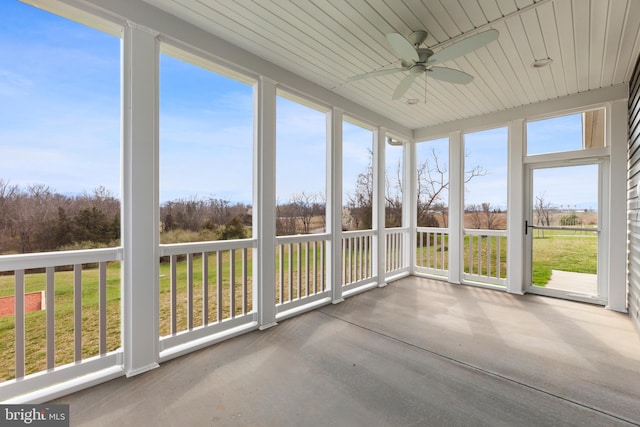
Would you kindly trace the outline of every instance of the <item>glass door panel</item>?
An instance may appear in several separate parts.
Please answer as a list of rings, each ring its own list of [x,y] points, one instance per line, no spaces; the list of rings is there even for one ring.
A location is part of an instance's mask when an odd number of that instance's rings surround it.
[[[598,281],[598,249],[600,229],[599,212],[599,164],[586,164],[555,167],[532,168],[530,175],[529,216],[526,225],[530,274],[529,291],[574,299],[593,298],[599,296]]]

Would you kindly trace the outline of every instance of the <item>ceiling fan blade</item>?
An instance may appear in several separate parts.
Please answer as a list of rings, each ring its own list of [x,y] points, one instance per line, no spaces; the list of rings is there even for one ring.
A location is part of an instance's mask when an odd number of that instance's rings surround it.
[[[352,76],[347,79],[347,81],[355,81],[368,78],[380,76],[394,73],[404,71],[404,69],[402,68],[396,68],[392,69],[383,69],[379,70],[358,75]]]
[[[397,100],[401,98],[407,91],[413,83],[416,78],[420,73],[411,73],[404,77],[403,79],[399,84],[394,91],[392,98],[393,100]]]
[[[404,37],[398,33],[388,33],[386,37],[395,53],[403,60],[408,61],[418,62],[419,58],[418,54],[414,46]]]
[[[429,76],[435,79],[451,83],[460,84],[467,84],[471,82],[474,78],[474,77],[462,71],[445,67],[432,67],[426,71],[429,71]]]
[[[467,54],[479,48],[484,46],[493,41],[497,40],[499,36],[499,31],[492,29],[477,34],[467,38],[444,49],[436,53],[429,58],[428,64],[436,64],[448,61]]]

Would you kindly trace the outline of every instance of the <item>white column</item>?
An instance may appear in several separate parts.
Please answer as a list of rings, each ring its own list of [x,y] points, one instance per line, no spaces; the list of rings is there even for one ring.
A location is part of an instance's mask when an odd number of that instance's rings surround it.
[[[327,263],[327,277],[330,283],[332,303],[334,304],[344,301],[342,294],[342,147],[343,125],[343,111],[334,107],[328,115],[327,126],[327,160],[326,187],[328,194],[326,200],[326,222],[327,232],[332,233],[328,244]]]
[[[525,129],[524,120],[520,119],[509,122],[508,131],[508,195],[507,218],[507,291],[510,293],[523,294],[525,290],[524,267],[524,247],[525,243],[524,234],[524,196],[525,192],[524,185],[524,172],[523,161],[525,142]]]
[[[449,251],[448,282],[457,284],[461,283],[463,262],[464,258],[463,247],[463,228],[464,208],[463,204],[464,178],[464,150],[462,134],[459,130],[449,135],[449,234],[448,247]]]
[[[386,286],[385,275],[386,275],[385,226],[385,179],[386,159],[385,161],[386,128],[378,127],[374,132],[373,169],[373,178],[374,184],[373,193],[372,225],[376,231],[374,239],[374,246],[376,249],[375,264],[373,265],[378,277],[378,285],[381,287]]]
[[[627,167],[628,110],[626,99],[612,102],[610,110],[609,142],[610,148],[609,211],[609,219],[608,224],[602,224],[609,229],[609,238],[607,252],[609,257],[608,298],[608,309],[627,313],[627,228],[626,197],[627,179],[626,175]]]
[[[417,239],[416,223],[417,225],[417,183],[416,144],[412,142],[403,144],[403,154],[404,158],[403,165],[402,201],[403,217],[402,226],[409,228],[408,237],[405,242],[404,251],[409,267],[409,272],[412,276],[415,272]]]
[[[255,100],[254,117],[256,117],[254,143],[254,186],[253,225],[254,235],[257,239],[257,248],[254,252],[253,260],[254,264],[254,305],[257,309],[259,329],[265,329],[276,325],[275,290],[275,264],[276,228],[275,224],[276,214],[275,200],[276,196],[275,174],[276,170],[276,82],[262,77],[257,83]]]
[[[122,344],[124,351],[124,367],[127,376],[137,375],[158,366],[159,320],[159,266],[158,243],[159,238],[158,109],[158,81],[159,53],[156,35],[147,30],[130,25],[125,28],[123,40],[123,83],[122,190],[122,241],[124,256],[121,273],[122,287]]]

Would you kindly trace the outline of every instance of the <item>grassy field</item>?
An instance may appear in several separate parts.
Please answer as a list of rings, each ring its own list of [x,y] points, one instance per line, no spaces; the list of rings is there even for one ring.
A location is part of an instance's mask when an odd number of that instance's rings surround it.
[[[539,230],[535,230],[533,242],[532,281],[535,286],[544,286],[549,282],[552,270],[557,270],[593,274],[597,274],[597,234],[593,232],[558,230],[544,230],[544,234]]]
[[[506,278],[507,246],[507,241],[506,237],[493,237],[489,238],[485,236],[479,237],[466,235],[464,238],[464,272],[467,273],[495,276],[498,263],[500,270],[500,278]],[[447,270],[449,265],[448,234],[443,237],[438,235],[433,237],[429,245],[424,240],[421,248],[418,244],[416,256],[417,265],[429,268]],[[500,241],[499,261],[496,257],[498,253],[497,248],[498,238]],[[488,256],[490,265],[488,271],[487,258]],[[471,255],[469,252],[469,248],[472,241]],[[480,263],[477,261],[480,256]]]
[[[72,362],[74,357],[73,318],[74,307],[73,290],[73,271],[55,273],[55,362],[56,366]],[[87,269],[82,272],[83,283],[82,294],[82,354],[84,358],[99,355],[98,269]],[[46,369],[46,310],[26,314],[25,319],[25,370],[27,374]],[[120,263],[109,263],[107,270],[107,350],[111,350],[120,347]],[[15,325],[14,316],[0,318],[0,381],[14,378],[15,351],[14,347]],[[45,290],[45,273],[40,274],[26,274],[25,279],[25,292]],[[13,276],[0,276],[0,296],[13,295]]]

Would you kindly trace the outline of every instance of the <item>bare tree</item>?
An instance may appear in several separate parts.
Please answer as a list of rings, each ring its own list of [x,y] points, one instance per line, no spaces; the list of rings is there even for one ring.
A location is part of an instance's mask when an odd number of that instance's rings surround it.
[[[302,234],[310,234],[311,221],[317,208],[317,195],[303,192],[292,195],[291,200],[291,205],[293,205],[295,215],[301,222],[302,228],[301,230]]]
[[[535,206],[536,216],[536,224],[544,226],[544,225],[549,226],[550,224],[550,213],[553,207],[551,202],[546,201],[545,197],[545,193],[541,193],[536,196]],[[544,239],[544,230],[539,230],[539,233],[543,233],[541,235]]]
[[[385,227],[398,227],[402,226],[402,164],[400,160],[398,160],[395,169],[395,173],[393,177],[388,173],[385,174]]]
[[[535,208],[537,217],[536,223],[537,225],[550,226],[550,215],[553,205],[545,199],[545,193],[541,193],[536,196]]]
[[[418,165],[417,172],[417,210],[418,226],[431,226],[433,213],[431,212],[436,212],[440,213],[442,220],[442,225],[446,227],[448,223],[448,209],[446,205],[448,201],[443,198],[449,188],[448,171],[446,167],[439,158],[439,152],[434,148],[426,159]],[[486,175],[486,170],[480,166],[476,166],[464,172],[464,183],[470,182],[473,178]]]
[[[445,164],[439,158],[438,152],[434,148],[430,156],[417,166],[417,226],[438,226],[438,221],[434,213],[440,213],[444,227],[448,222],[448,210],[445,204],[444,196],[449,188],[448,171]],[[373,152],[369,149],[369,163],[365,172],[358,175],[355,192],[348,196],[350,210],[355,228],[367,229],[371,227],[374,181],[373,172]],[[401,224],[402,200],[402,171],[400,161],[395,167],[395,175],[386,173],[386,210],[390,220],[386,224]],[[475,177],[486,175],[486,170],[480,166],[476,166],[464,172],[464,182],[468,183]]]
[[[372,150],[368,150],[369,154],[369,162],[365,171],[357,175],[355,192],[348,195],[348,206],[350,209],[354,225],[358,229],[368,229],[372,228],[373,188],[374,190],[373,163],[373,154]]]
[[[488,230],[498,229],[500,216],[500,212],[498,208],[494,207],[493,208],[489,202],[483,202],[481,205],[482,211],[485,217],[486,226]]]
[[[471,214],[472,228],[481,229],[483,224],[482,209],[480,205],[475,204],[471,204],[467,206],[466,211]]]

